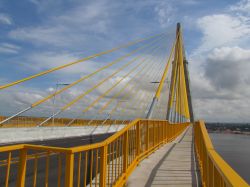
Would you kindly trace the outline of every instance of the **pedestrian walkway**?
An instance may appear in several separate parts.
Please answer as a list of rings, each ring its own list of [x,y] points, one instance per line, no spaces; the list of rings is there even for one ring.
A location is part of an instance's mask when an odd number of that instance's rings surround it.
[[[192,138],[193,130],[191,126],[179,136],[176,140],[172,142],[167,144],[146,159],[141,162],[139,166],[135,169],[129,178],[127,182],[127,187],[148,187],[153,186],[162,187],[160,186],[169,187],[195,187],[199,186],[198,177],[193,148],[193,136]]]

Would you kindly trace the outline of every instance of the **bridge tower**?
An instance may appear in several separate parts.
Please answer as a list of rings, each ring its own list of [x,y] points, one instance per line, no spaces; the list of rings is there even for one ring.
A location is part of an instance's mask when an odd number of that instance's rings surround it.
[[[188,62],[186,59],[184,45],[182,37],[181,27],[180,23],[177,23],[176,36],[176,41],[175,50],[174,59],[172,63],[172,70],[170,86],[169,98],[168,103],[167,114],[166,119],[170,121],[171,121],[170,117],[171,111],[172,110],[171,107],[173,103],[173,99],[170,98],[174,98],[175,85],[177,77],[175,72],[177,71],[177,65],[178,63],[182,63],[183,64],[185,88],[187,97],[188,109],[188,111],[191,123],[192,122],[194,122],[194,117],[192,105],[192,100],[191,96],[190,83],[188,67]],[[179,114],[176,114],[180,116],[178,116],[176,117],[178,122],[185,120],[184,117]]]

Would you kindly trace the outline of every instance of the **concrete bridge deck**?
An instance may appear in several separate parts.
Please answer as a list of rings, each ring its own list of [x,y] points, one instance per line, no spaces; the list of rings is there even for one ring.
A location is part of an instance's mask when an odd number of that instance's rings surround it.
[[[181,187],[188,186],[197,187],[201,185],[199,185],[197,164],[195,162],[193,138],[193,131],[192,127],[190,127],[185,131],[174,141],[165,145],[147,158],[141,162],[139,166],[136,168],[128,179],[127,184],[128,187],[146,187],[153,186],[158,187],[162,186]]]

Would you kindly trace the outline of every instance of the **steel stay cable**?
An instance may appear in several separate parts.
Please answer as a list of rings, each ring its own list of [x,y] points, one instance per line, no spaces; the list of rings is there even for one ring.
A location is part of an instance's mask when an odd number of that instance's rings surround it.
[[[170,90],[171,92],[170,107],[172,108],[172,112],[170,113],[174,114],[171,116],[174,116],[175,119],[176,113],[176,109],[177,111],[176,107],[177,97],[176,98],[177,90],[177,79],[178,75],[177,77],[178,71],[178,63],[177,63],[179,58],[178,54],[177,50],[178,51],[179,44],[177,42],[176,46],[176,50],[174,62],[174,69],[173,84],[172,90]],[[174,107],[173,105],[174,99],[175,101]]]
[[[172,60],[172,56],[175,48],[176,42],[176,40],[174,40],[172,46],[170,54],[166,64],[166,67],[165,67],[160,81],[157,89],[155,92],[155,96],[153,97],[151,102],[150,107],[146,116],[147,120],[148,119],[152,118],[152,116],[155,110],[155,108],[158,102],[163,86],[165,79],[169,69],[170,61]]]
[[[15,81],[4,85],[0,86],[0,90],[10,87],[15,85],[29,80],[46,74],[62,69],[66,67],[74,65],[79,63],[82,62],[89,60],[96,57],[101,56],[105,54],[107,54],[120,49],[128,47],[141,42],[146,41],[153,38],[163,35],[163,33],[146,38],[142,39],[141,39],[127,43],[127,44],[119,46],[120,47],[113,48],[109,50],[98,53],[81,59],[67,64],[50,69],[39,73],[31,76],[29,76],[20,80]]]
[[[167,75],[166,77],[166,81],[164,85],[163,86],[162,94],[163,93],[167,94],[165,95],[161,94],[161,98],[160,96],[159,101],[157,104],[158,112],[157,114],[159,114],[159,119],[164,119],[164,120],[166,119],[167,107],[166,107],[168,103],[168,97],[165,97],[169,95],[168,81],[169,77]],[[171,76],[171,74],[168,75]]]
[[[137,72],[134,77],[130,79],[122,89],[116,94],[108,101],[104,104],[102,108],[99,109],[98,113],[100,114],[103,110],[107,108],[110,103],[117,97],[120,96],[120,95],[133,79],[142,73],[145,68],[149,65],[150,65],[149,63],[147,64],[145,64],[143,68],[142,67],[141,71]]]
[[[46,97],[38,101],[37,101],[30,106],[9,117],[4,120],[0,122],[0,125],[21,114],[43,103],[53,97],[54,97],[59,94],[66,90],[83,81],[93,76],[103,70],[121,61],[127,57],[130,56],[140,50],[144,48],[151,47],[152,47],[152,43],[153,44],[162,38],[160,37],[159,39],[155,40],[152,41],[154,42],[149,42],[149,44],[143,46],[136,49],[124,56],[120,57],[114,61],[113,61],[99,69],[92,73],[81,78],[74,82],[69,85],[68,85],[54,93],[49,95]]]
[[[141,101],[143,97],[142,96],[144,95],[140,94],[139,93],[141,92],[137,92],[137,95],[140,96],[141,96],[139,100],[138,98],[136,103],[133,103],[133,105],[137,106],[139,102],[140,103],[143,103]],[[120,113],[124,114],[126,108],[127,110],[128,106],[129,102],[128,104],[127,102],[126,107],[123,107],[123,110],[120,111]],[[155,78],[158,77],[159,73],[158,75],[158,72],[155,71],[154,75],[156,76],[154,76]],[[159,64],[159,66],[164,66],[164,64]],[[161,62],[162,63],[164,59],[164,58],[163,56]],[[151,67],[151,72],[153,70]],[[147,94],[150,95],[150,94],[151,93]],[[124,98],[126,96],[125,94]],[[142,106],[142,105],[143,104],[139,105]],[[141,89],[140,91],[142,91]],[[156,85],[155,86],[156,88]]]
[[[120,83],[127,77],[132,73],[139,67],[143,64],[139,64],[135,67],[128,73],[124,76],[115,84],[103,94],[97,98],[94,102],[90,103],[92,104],[90,105],[83,110],[82,112],[86,112],[92,107],[101,99],[105,96],[111,91]]]
[[[162,63],[165,58],[165,56],[161,57],[163,58],[161,61]],[[162,67],[164,65],[163,63]],[[139,99],[138,101],[140,101]],[[157,72],[156,71],[156,73],[157,73]],[[124,109],[125,109],[125,108],[124,107]]]
[[[177,107],[176,109],[177,104],[176,106],[177,98],[177,79],[178,81],[177,77],[178,79],[177,73],[178,75],[178,66],[176,63],[175,67],[174,78],[173,82],[174,80],[173,91],[171,97],[171,104],[174,121],[175,122]],[[175,102],[174,104],[172,103]],[[178,56],[177,57],[178,59]]]
[[[107,115],[107,118],[103,121],[102,125],[105,125],[106,122],[109,118],[112,113],[112,112],[114,109]],[[148,63],[152,62],[153,60],[152,58]],[[89,125],[91,124],[93,120],[92,119]],[[152,69],[152,68],[151,67],[151,69]],[[96,119],[97,119],[97,118],[96,117]]]
[[[145,64],[146,58],[145,58],[139,63],[141,64],[139,64],[135,67],[128,73],[122,78],[114,85],[108,90],[103,94],[103,96],[107,95],[111,90],[112,92],[112,89],[116,86],[127,77],[142,65],[143,65],[144,62]],[[102,98],[104,97],[99,97],[98,99],[93,102],[90,106],[92,106],[98,101]],[[88,108],[90,107],[87,107],[87,108],[82,111],[85,112],[90,109]],[[158,47],[153,50],[153,51],[157,50],[159,47]]]
[[[67,125],[69,125],[72,124],[77,118],[72,119]],[[152,50],[152,54],[154,54],[155,53],[155,50],[158,50],[159,46],[156,47],[155,49]],[[141,61],[144,62],[145,60],[148,60],[149,61],[148,59],[145,59],[145,58]],[[79,117],[83,115],[80,115]],[[89,126],[91,122],[89,123]],[[145,62],[146,63],[146,62]],[[92,121],[92,120],[91,120]]]
[[[83,77],[74,82],[58,91],[41,100],[31,105],[34,107],[38,105],[38,104],[42,103],[51,98],[61,93],[71,87],[93,76],[107,68],[112,66],[112,65],[116,64],[126,58],[145,48],[149,47],[149,50],[153,43],[153,46],[156,41],[157,43],[159,39],[158,39],[156,40],[155,40],[146,45],[144,45],[121,57],[120,57],[106,65],[91,73],[90,74]]]
[[[181,46],[180,55],[181,53],[181,60],[182,58],[181,63],[181,82],[182,98],[182,106],[183,104],[182,109],[183,107],[182,111],[182,115],[187,118],[188,118],[187,114],[186,113],[186,104],[185,104],[187,96],[185,85],[184,72],[183,65],[184,61],[183,56],[183,50]],[[182,40],[182,37],[180,37],[180,41],[182,47],[183,45]],[[182,36],[181,32],[180,30],[180,35]]]
[[[175,58],[173,62],[174,64],[173,68],[174,68],[173,83],[174,87],[173,85],[172,90],[170,90],[171,94],[172,92],[170,102],[170,107],[172,107],[173,100],[174,98],[174,94],[175,82],[177,70],[177,63],[176,63],[178,60],[178,55],[177,50],[178,52],[178,45],[179,47],[178,43],[176,42],[175,49]],[[179,35],[179,33],[176,38],[176,41],[177,41],[178,41]]]
[[[166,78],[168,71],[170,63],[170,62],[172,59],[172,58],[174,51],[176,43],[176,41],[174,41],[172,45],[171,51],[169,57],[167,61],[167,64],[163,73],[162,77],[160,81],[160,83],[157,90],[156,89],[155,97],[158,98],[160,97],[161,92],[163,85],[164,82]]]
[[[108,117],[103,121],[102,125],[105,125],[106,121],[109,119],[109,114]],[[89,125],[93,122],[93,120],[96,120],[94,119],[90,121]],[[149,62],[148,63],[149,63],[154,60],[153,59],[150,60],[148,60]],[[152,70],[152,67],[151,70]],[[98,119],[96,118],[96,119]]]
[[[141,107],[143,103],[144,102],[140,102],[144,99],[142,98],[149,98],[151,97],[151,94],[150,93],[146,94],[149,96],[147,97],[142,95],[145,93],[141,94],[139,93],[141,92],[137,92],[137,95],[140,96],[139,99],[136,99],[136,103],[132,104],[136,106],[138,106],[138,104],[140,109],[140,107],[142,108],[141,111],[143,110],[143,107]],[[152,75],[153,79],[157,79],[159,75],[157,71],[155,71]],[[161,62],[158,67],[164,66],[164,64],[160,64],[164,61],[164,56],[160,58],[162,58],[162,60],[160,60]],[[122,111],[121,109],[121,113],[124,113],[126,108],[127,108],[129,107],[124,107]],[[152,67],[151,69],[151,73],[153,71]],[[153,86],[156,88],[156,85]],[[140,103],[142,104],[139,105],[139,103]],[[161,69],[160,67],[159,69]],[[142,91],[141,89],[140,91]],[[148,99],[145,99],[146,100]]]
[[[184,110],[185,108],[184,112],[184,116],[188,119],[190,118],[189,109],[187,96],[186,85],[185,75],[183,74],[185,74],[184,69],[184,62],[183,60],[181,65],[182,79],[182,85],[183,89],[182,87],[184,94],[183,92],[184,96],[184,102],[183,100],[184,104]],[[181,44],[183,43],[182,41],[182,37],[181,38],[180,36]],[[181,36],[182,36],[181,31],[180,29],[180,32]],[[182,53],[183,55],[183,51],[181,51]]]
[[[40,126],[42,125],[51,119],[55,116],[59,114],[71,106],[75,103],[77,102],[91,92],[104,83],[118,73],[124,69],[138,59],[141,58],[142,55],[138,55],[138,56],[133,58],[132,60],[128,62],[113,73],[107,77],[97,84],[92,87],[88,90],[81,94],[70,102],[65,105],[59,110],[56,113],[49,117],[45,120],[39,124],[37,125]],[[156,46],[152,46],[148,49],[151,50],[152,50],[152,48],[158,47]]]
[[[169,78],[168,76],[166,83],[167,81],[166,85],[166,89],[165,92],[166,90],[166,95],[169,96],[170,89],[170,85],[168,84],[170,84],[170,80],[171,74],[169,74]],[[163,119],[166,119],[166,114],[168,109],[169,108],[165,107],[165,113],[163,115]],[[168,104],[169,97],[165,97],[167,96],[163,97],[167,100],[164,102],[166,102],[164,106],[167,106]]]
[[[149,92],[147,99],[144,99],[150,102],[146,103],[143,103],[140,105],[142,106],[141,109],[141,114],[144,119],[145,117],[145,112],[149,110],[151,103],[150,101],[153,99],[155,95],[155,93],[151,93],[151,95]],[[160,79],[161,77],[159,75],[160,75],[162,74],[158,72],[157,75],[158,75],[157,77],[158,78]],[[156,85],[158,84],[155,84],[153,90],[156,90],[158,86]],[[164,63],[162,68],[164,68],[165,64]],[[143,108],[143,104],[146,106]]]
[[[178,83],[179,79],[177,78],[179,78],[178,73],[179,75],[179,71],[177,70],[179,70],[179,66],[177,64],[176,71],[177,71],[175,79],[176,79],[175,84],[175,93],[174,91],[175,95],[174,93],[175,99],[175,108],[174,106],[175,112],[175,121],[176,123],[176,119],[178,114],[178,105],[179,107],[178,103],[179,95],[178,88],[179,90]]]
[[[164,119],[166,113],[166,111],[164,111],[164,108],[165,108],[165,110],[166,110],[166,107],[163,108],[162,105],[163,99],[166,97],[163,98],[163,95],[161,94],[160,98],[159,98],[159,100],[156,105],[155,112],[153,112],[152,116],[155,116],[155,117],[152,117],[153,119]],[[163,84],[162,92],[165,92],[166,91],[167,94],[168,89],[167,89],[167,83],[165,83]],[[168,106],[165,103],[164,106]],[[163,114],[163,112],[165,113]],[[153,114],[156,114],[156,115]],[[156,116],[157,115],[157,116]]]
[[[114,107],[110,113],[111,114],[114,112],[121,103],[119,102],[118,102],[115,107]],[[143,91],[141,90],[138,92],[137,92],[136,96],[133,98],[136,98],[137,96],[141,96],[140,92],[141,92]],[[127,94],[123,96],[121,100],[125,98],[126,97],[128,97],[129,91]],[[156,79],[157,75],[157,73],[156,71],[154,75],[156,75],[154,77],[152,76],[153,79]],[[136,101],[140,101],[140,99],[135,99]],[[134,84],[132,88],[136,87],[135,86]],[[151,71],[154,69],[150,68]]]
[[[169,59],[167,61],[166,67],[164,68],[163,75],[161,74],[159,75],[162,75],[161,80],[154,96],[152,99],[154,100],[156,97],[158,100],[161,93],[164,82],[169,68],[170,61],[172,58],[173,53],[176,45],[176,41],[174,41],[172,45],[171,51],[169,57],[168,56],[165,58]],[[151,104],[150,102],[150,106],[151,108]]]
[[[134,69],[128,73],[121,79],[103,94],[100,96],[87,107],[82,111],[83,113],[88,111],[90,109],[101,99],[111,91],[123,80],[130,74],[134,71],[141,65],[142,65],[143,62],[144,64],[147,59],[145,58],[134,68],[136,69]],[[68,125],[73,123],[76,119],[76,118],[72,120],[71,120]],[[158,49],[159,47],[160,49],[159,45],[157,48],[153,49],[152,53],[153,55],[154,51]],[[129,80],[128,83],[130,82]],[[144,66],[145,68],[145,65]]]
[[[127,97],[127,96],[129,92],[126,92],[128,93],[124,95],[122,99],[126,97]],[[115,106],[112,111],[114,111],[114,108],[118,107],[116,106]],[[154,69],[150,68],[151,71]],[[125,106],[124,109],[123,111],[125,111]],[[138,91],[137,94],[139,93]],[[111,112],[110,114],[112,114]],[[152,60],[153,60],[153,59],[152,58]]]
[[[105,124],[105,121],[107,121],[108,118],[109,118],[109,116],[111,116],[112,113],[115,111],[115,109],[116,109],[117,105],[112,109],[112,111],[108,114],[108,117],[105,120],[103,124]],[[136,75],[141,74],[142,71],[140,72]],[[153,59],[152,60],[150,60],[150,62],[153,61]],[[123,99],[125,96],[127,96],[127,95],[124,95]],[[147,65],[151,65],[149,63]],[[143,68],[143,71],[145,68]],[[149,69],[152,70],[152,68]],[[112,98],[110,99],[111,100]],[[119,102],[117,103],[118,104]],[[128,92],[128,93],[130,93]],[[104,111],[102,110],[102,111]],[[146,66],[146,65],[145,65]]]
[[[182,51],[182,47],[181,38],[180,36],[179,43],[179,47],[180,45],[179,52],[179,57],[180,55],[179,62],[179,122],[181,122],[181,118],[183,114],[183,108],[182,106],[183,102],[182,104],[183,100],[182,85],[182,70],[181,72],[183,60]]]

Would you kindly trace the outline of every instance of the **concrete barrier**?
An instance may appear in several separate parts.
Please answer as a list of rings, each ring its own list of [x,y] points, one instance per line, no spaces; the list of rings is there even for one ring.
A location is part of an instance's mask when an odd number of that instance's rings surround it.
[[[124,127],[124,125],[110,125],[106,126],[95,126],[73,127],[41,127],[19,128],[4,128],[0,129],[0,145],[15,143],[38,141],[57,139],[75,137],[90,135],[103,134],[110,133],[118,131]]]

